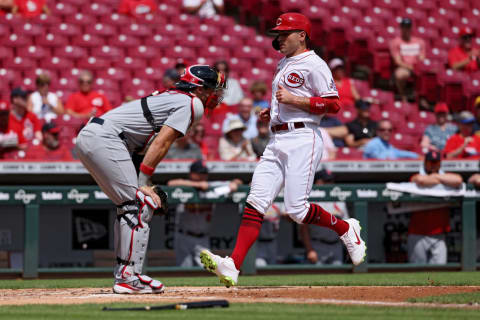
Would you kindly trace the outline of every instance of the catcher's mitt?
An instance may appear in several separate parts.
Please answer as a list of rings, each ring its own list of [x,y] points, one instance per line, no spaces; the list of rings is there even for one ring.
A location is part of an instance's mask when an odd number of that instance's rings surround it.
[[[155,192],[160,198],[161,202],[161,206],[157,209],[155,210],[154,214],[159,215],[163,215],[167,214],[168,210],[168,196],[166,192],[162,190],[160,186],[159,185],[155,185],[153,188]]]

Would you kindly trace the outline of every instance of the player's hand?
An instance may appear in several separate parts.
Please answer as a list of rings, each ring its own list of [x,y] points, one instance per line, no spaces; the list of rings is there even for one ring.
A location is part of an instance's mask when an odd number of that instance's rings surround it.
[[[276,98],[279,103],[288,104],[292,104],[294,97],[289,91],[280,85],[279,84],[278,89],[276,92]]]
[[[310,249],[307,253],[307,259],[310,263],[315,264],[318,262],[318,256],[316,252],[317,251],[311,250]]]
[[[270,108],[265,108],[267,109],[262,109],[259,114],[259,118],[261,121],[268,122],[270,121]]]
[[[157,206],[160,207],[162,206],[162,203],[159,196],[158,195],[154,190],[154,188],[150,186],[142,186],[138,189],[146,195],[151,197]]]

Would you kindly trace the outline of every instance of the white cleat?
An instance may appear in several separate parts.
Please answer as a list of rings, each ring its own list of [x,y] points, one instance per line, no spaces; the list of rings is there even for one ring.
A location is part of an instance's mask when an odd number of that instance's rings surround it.
[[[352,218],[345,220],[349,225],[348,231],[343,235],[340,238],[345,245],[349,254],[353,264],[357,266],[363,262],[366,256],[366,250],[367,248],[365,243],[360,236],[361,227],[358,220]]]
[[[152,294],[163,293],[165,288],[163,284],[159,281],[151,278],[145,275],[137,275],[132,277],[125,282],[116,281],[113,287],[113,292],[119,294]]]
[[[237,284],[239,272],[236,268],[233,260],[229,257],[224,258],[220,256],[216,255],[212,253],[208,250],[203,250],[200,255],[201,262],[206,270],[211,272],[215,274],[219,277],[220,283],[224,284],[228,288]]]

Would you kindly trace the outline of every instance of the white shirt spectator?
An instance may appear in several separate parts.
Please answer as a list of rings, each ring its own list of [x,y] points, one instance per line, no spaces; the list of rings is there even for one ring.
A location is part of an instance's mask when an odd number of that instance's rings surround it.
[[[31,94],[30,98],[32,103],[32,112],[35,113],[38,118],[46,121],[44,122],[49,122],[53,119],[57,118],[57,114],[53,110],[51,107],[52,106],[57,109],[59,100],[56,94],[52,92],[48,92],[47,96],[47,100],[50,105],[44,104],[41,96],[39,92],[36,91]]]
[[[197,7],[204,1],[206,1],[205,2],[199,10],[198,12],[198,16],[202,18],[210,18],[216,15],[215,5],[216,6],[223,6],[224,4],[223,0],[187,0],[183,0],[183,6],[186,7]]]
[[[235,105],[239,103],[244,97],[244,94],[242,89],[238,80],[232,78],[228,78],[226,82],[227,89],[225,90],[223,102],[228,105]]]

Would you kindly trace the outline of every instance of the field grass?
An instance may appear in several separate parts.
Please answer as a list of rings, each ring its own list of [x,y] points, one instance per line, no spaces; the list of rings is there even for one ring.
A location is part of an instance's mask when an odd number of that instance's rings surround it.
[[[222,320],[251,319],[273,319],[277,320],[286,319],[348,319],[390,319],[480,319],[480,312],[476,310],[457,309],[385,307],[344,306],[324,305],[301,305],[279,304],[232,304],[229,308],[177,311],[173,310],[159,311],[135,311],[109,312],[101,311],[102,305],[84,304],[82,305],[51,305],[9,306],[0,308],[0,319],[13,319],[17,320],[26,319],[96,319],[108,320],[131,319],[157,319],[161,318],[170,320],[183,319]],[[107,306],[126,306],[126,304],[110,304]],[[128,304],[132,306],[142,306],[137,304]]]
[[[356,274],[327,274],[303,275],[259,276],[241,276],[239,279],[239,286],[279,286],[283,285],[302,286],[400,286],[456,285],[458,286],[471,285],[480,285],[480,272],[413,272],[409,273],[378,273]],[[111,287],[113,280],[112,278],[101,279],[77,278],[79,279],[66,279],[12,280],[0,280],[0,289],[45,288],[69,288],[92,287]],[[171,286],[215,286],[219,285],[216,276],[207,276],[203,277],[163,277],[159,278],[167,287]]]
[[[430,303],[453,304],[480,304],[480,292],[470,292],[472,293],[449,294],[437,296],[424,297],[420,298],[411,298],[407,300],[410,302],[423,302]]]

